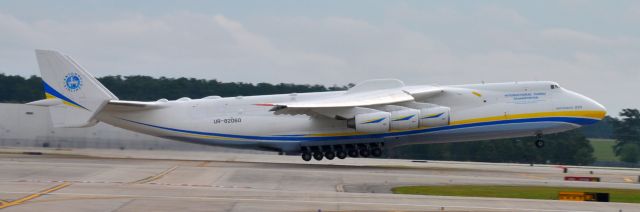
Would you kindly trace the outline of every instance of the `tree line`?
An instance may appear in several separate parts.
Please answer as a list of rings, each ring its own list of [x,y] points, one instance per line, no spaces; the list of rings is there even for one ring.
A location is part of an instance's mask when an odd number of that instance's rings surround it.
[[[537,148],[534,144],[536,138],[530,137],[511,139],[503,139],[487,141],[433,144],[421,144],[402,147],[395,149],[390,152],[391,157],[400,158],[406,158],[422,160],[439,160],[462,161],[497,162],[520,163],[566,164],[579,165],[589,165],[596,161],[593,155],[594,150],[589,141],[578,129],[566,132],[547,135],[544,136],[545,144],[544,148]]]
[[[633,109],[625,109],[620,115],[621,119],[606,117],[603,121],[578,130],[545,136],[546,146],[540,150],[533,145],[533,138],[506,139],[489,141],[422,145],[413,145],[409,147],[401,147],[389,152],[391,157],[420,159],[498,162],[575,164],[582,165],[594,163],[593,148],[587,138],[614,138],[618,141],[613,151],[622,158],[630,162],[637,161],[640,150],[640,111]],[[140,76],[105,76],[97,79],[106,87],[121,99],[129,100],[152,101],[163,98],[170,99],[177,99],[182,97],[199,98],[214,95],[225,97],[290,93],[316,92],[348,89],[352,84],[341,86],[330,86],[281,83],[277,84],[263,83],[224,82],[191,78],[175,78]],[[20,76],[0,74],[0,102],[24,103],[44,98],[42,81],[38,76],[32,76],[27,78]]]
[[[284,83],[275,84],[265,83],[222,82],[215,80],[209,80],[190,78],[167,78],[165,77],[155,78],[147,76],[105,76],[97,79],[112,92],[121,99],[143,101],[154,101],[162,98],[171,99],[177,99],[182,97],[199,98],[214,95],[225,97],[292,93],[315,92],[337,90],[344,90],[348,88],[347,86],[335,86],[311,85]],[[34,76],[27,78],[20,76],[0,74],[0,101],[5,102],[24,103],[37,100],[44,98],[42,81],[40,77]]]
[[[545,147],[540,149],[533,144],[535,138],[531,137],[523,138],[494,140],[481,142],[448,143],[442,144],[426,144],[401,147],[390,152],[392,157],[430,160],[471,161],[492,162],[539,163],[585,165],[595,162],[593,146],[587,138],[601,138],[612,139],[616,141],[611,151],[624,162],[631,166],[637,166],[640,159],[640,111],[636,109],[623,109],[618,118],[607,116],[601,121],[595,124],[582,127],[576,130],[544,136]]]

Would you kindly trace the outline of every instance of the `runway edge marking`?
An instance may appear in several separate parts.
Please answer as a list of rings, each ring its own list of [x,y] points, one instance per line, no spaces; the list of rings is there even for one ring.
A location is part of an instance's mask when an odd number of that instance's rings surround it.
[[[178,166],[174,166],[162,172],[155,175],[151,176],[138,180],[128,183],[129,184],[142,184],[151,182],[157,180],[161,178],[178,168]]]
[[[28,201],[58,190],[62,189],[71,185],[73,184],[70,182],[65,182],[63,183],[62,183],[52,187],[33,194],[29,195],[13,201],[8,202],[4,202],[0,205],[0,209],[2,209],[13,206],[22,204]]]
[[[232,201],[255,202],[267,202],[290,203],[294,202],[299,203],[334,204],[361,205],[399,206],[426,207],[432,207],[439,208],[443,207],[447,208],[474,209],[509,211],[530,211],[539,212],[543,211],[548,212],[597,212],[593,210],[578,210],[556,209],[525,208],[503,207],[472,206],[456,205],[423,204],[399,203],[377,202],[366,202],[344,201],[336,201],[308,200],[286,199],[270,199],[248,198],[222,197],[209,197],[205,196],[201,197],[193,196],[177,196],[155,195],[118,194],[85,193],[69,193],[59,192],[51,195],[62,195],[60,196],[71,195],[75,196],[84,195],[110,197],[146,198],[175,199],[209,200],[210,201]],[[553,200],[542,200],[545,201],[555,201]],[[632,203],[622,203],[625,204],[634,204]]]

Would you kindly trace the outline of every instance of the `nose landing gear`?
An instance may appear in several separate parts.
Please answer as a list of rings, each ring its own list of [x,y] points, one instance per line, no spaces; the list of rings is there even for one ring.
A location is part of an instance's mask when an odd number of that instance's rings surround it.
[[[545,144],[544,140],[542,138],[542,134],[540,133],[536,135],[535,147],[536,146],[538,148],[543,148]]]

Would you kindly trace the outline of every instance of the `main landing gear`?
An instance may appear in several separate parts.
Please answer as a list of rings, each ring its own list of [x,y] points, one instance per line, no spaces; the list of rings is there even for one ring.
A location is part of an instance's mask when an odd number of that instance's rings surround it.
[[[347,152],[343,151],[345,150],[339,150],[341,151],[337,151],[336,154],[337,158],[341,159],[345,159],[347,156]]]
[[[536,137],[535,146],[538,148],[543,148],[545,144],[544,140],[542,138],[542,134],[537,134]]]
[[[313,153],[313,157],[314,159],[319,161],[320,159],[321,161],[324,155],[323,152],[318,151]]]
[[[348,157],[381,157],[383,153],[382,148],[384,145],[384,143],[370,143],[366,144],[356,144],[325,146],[314,146],[302,147],[301,152],[302,152],[301,156],[304,161],[310,161],[312,158],[319,161],[325,158],[328,160],[332,160],[336,158],[340,159],[344,159]]]
[[[305,161],[310,161],[312,157],[312,155],[308,152],[303,152],[302,155],[302,159]]]

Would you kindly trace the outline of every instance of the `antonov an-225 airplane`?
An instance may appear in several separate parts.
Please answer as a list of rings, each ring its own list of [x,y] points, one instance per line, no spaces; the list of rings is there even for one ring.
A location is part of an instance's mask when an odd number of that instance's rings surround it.
[[[352,157],[381,157],[384,147],[421,143],[439,143],[533,136],[537,136],[536,146],[543,147],[542,135],[566,131],[597,122],[605,116],[605,108],[594,100],[566,89],[554,82],[546,81],[478,84],[447,86],[433,86],[429,85],[407,86],[398,80],[386,79],[364,81],[345,91],[320,92],[222,98],[216,95],[199,99],[180,98],[174,101],[163,99],[152,102],[128,101],[120,100],[70,57],[55,51],[45,50],[35,50],[43,81],[46,98],[28,104],[49,107],[54,127],[89,127],[101,121],[117,127],[164,138],[200,144],[271,150],[286,154],[300,154],[305,161]]]

